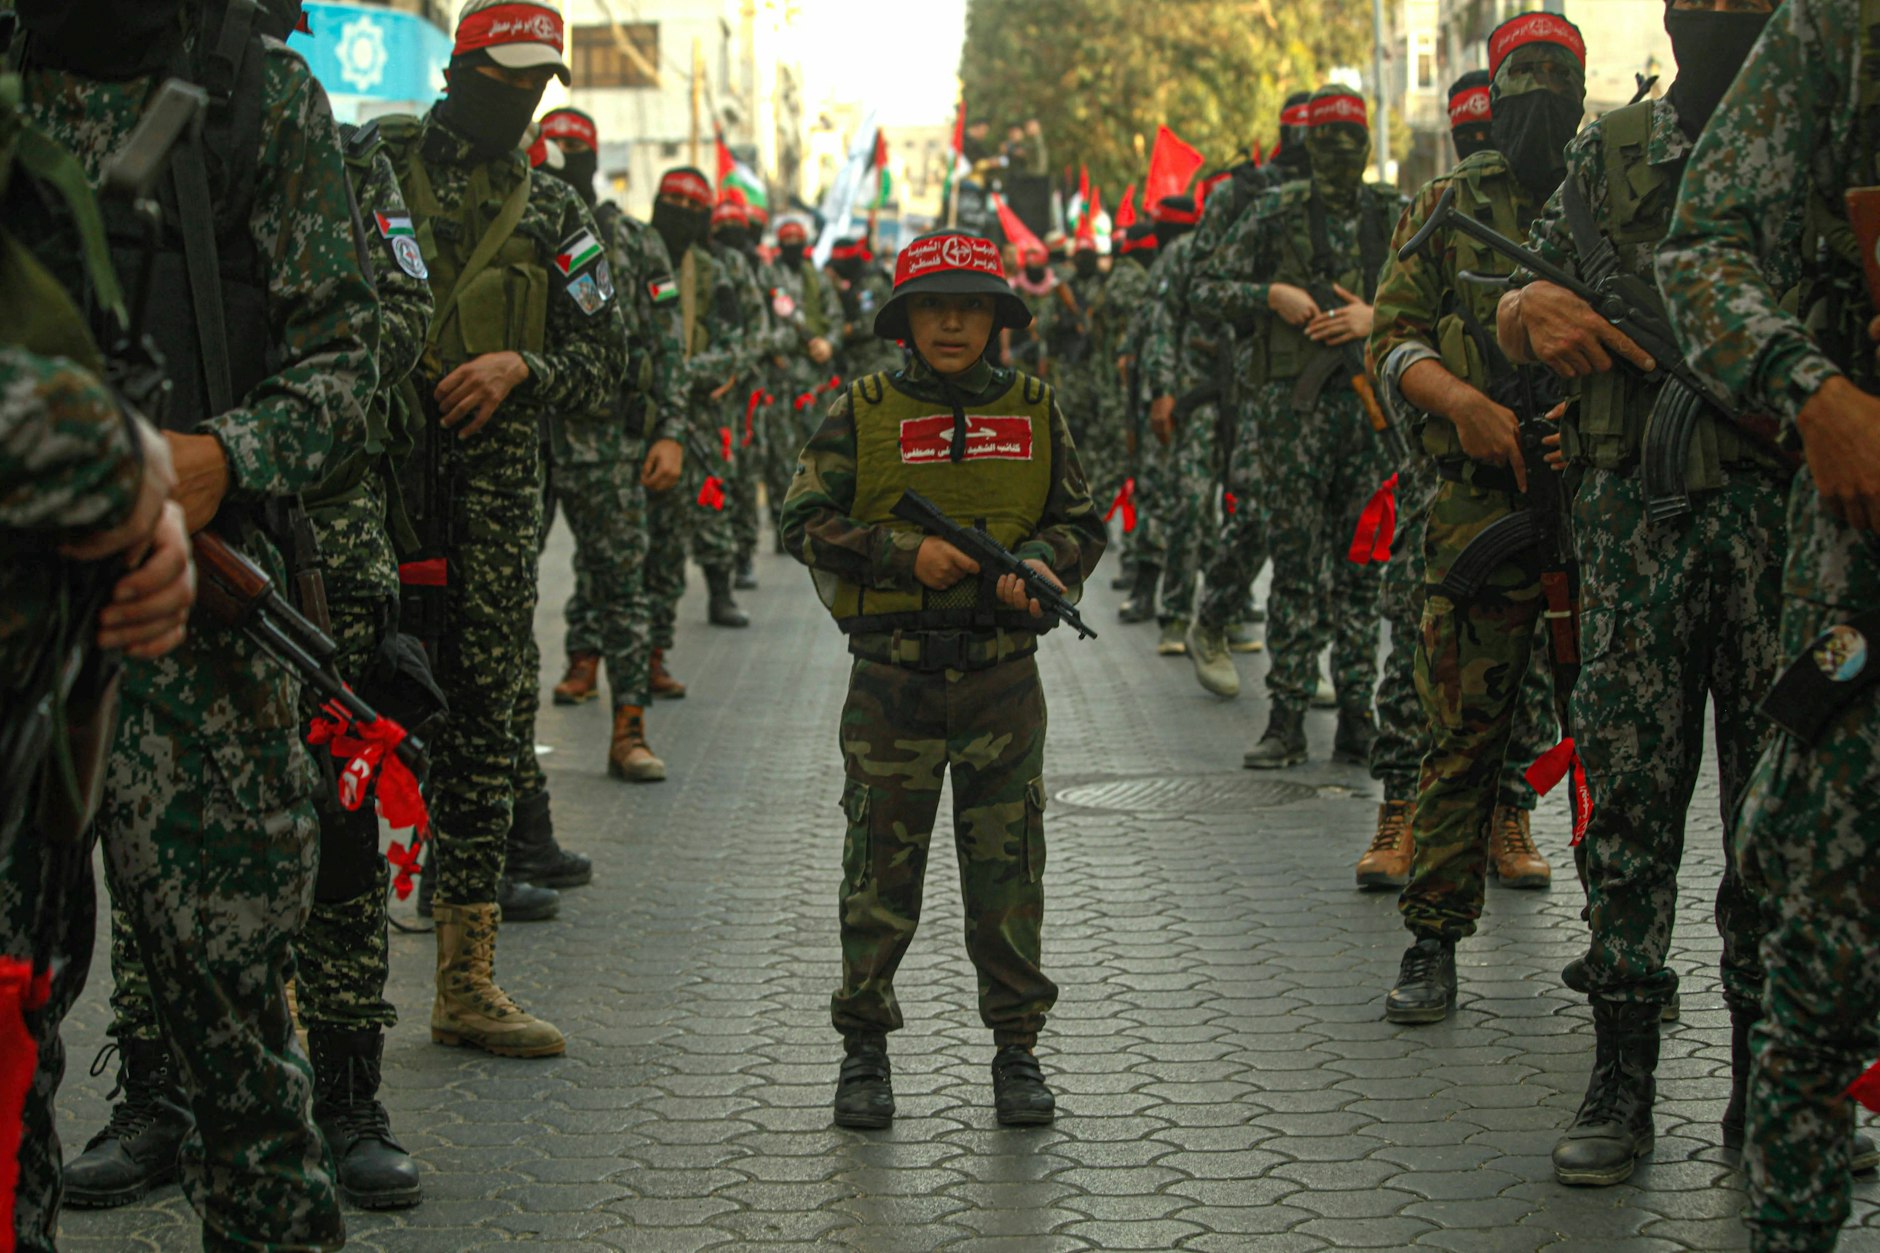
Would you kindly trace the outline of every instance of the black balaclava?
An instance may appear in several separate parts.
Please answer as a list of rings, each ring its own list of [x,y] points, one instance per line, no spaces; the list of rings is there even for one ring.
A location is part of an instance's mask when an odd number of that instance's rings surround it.
[[[1329,208],[1342,214],[1355,210],[1370,155],[1370,137],[1367,127],[1354,121],[1328,121],[1311,127],[1306,136],[1305,147],[1308,154],[1314,195]],[[1354,93],[1343,87],[1326,87],[1312,95],[1315,106],[1323,100],[1354,97]]]
[[[1197,216],[1193,198],[1188,195],[1167,197],[1156,207],[1159,211],[1152,218],[1159,250],[1165,249],[1177,240],[1194,230]],[[1165,220],[1164,215],[1171,212],[1188,220],[1178,221]]]
[[[754,249],[754,245],[749,227],[733,224],[727,224],[713,228],[711,235],[714,242],[748,256]]]
[[[1076,275],[1081,278],[1089,278],[1095,276],[1099,271],[1100,260],[1095,249],[1078,249],[1073,258],[1073,265]]]
[[[709,236],[711,209],[703,204],[680,205],[668,202],[657,190],[649,223],[660,236],[675,267],[690,248],[704,242]],[[692,167],[675,167],[662,175],[661,188],[665,186],[667,180],[687,176],[696,182],[700,194],[709,194],[709,184],[701,172]]]
[[[830,267],[842,279],[851,284],[859,283],[865,275],[867,263],[865,259],[858,255],[831,260]],[[855,247],[860,241],[850,238],[843,238],[836,241],[835,248],[842,249]]]
[[[1770,18],[1768,13],[1679,10],[1667,6],[1664,22],[1678,68],[1677,78],[1665,94],[1677,111],[1679,127],[1694,142],[1727,91]]]
[[[1524,189],[1535,201],[1546,202],[1558,188],[1566,173],[1564,148],[1577,132],[1584,109],[1584,74],[1578,60],[1570,50],[1557,44],[1542,45],[1541,51],[1572,66],[1577,86],[1571,95],[1562,95],[1544,85],[1534,75],[1515,68],[1516,55],[1509,55],[1495,75],[1491,90],[1491,130],[1495,148],[1503,154]]]
[[[591,209],[597,202],[594,181],[598,171],[598,153],[591,149],[576,151],[561,147],[562,164],[550,172],[571,185]]]
[[[1132,244],[1157,233],[1153,224],[1145,221],[1130,225],[1124,232],[1124,238]],[[1156,249],[1145,247],[1135,247],[1122,254],[1128,259],[1146,269],[1152,265],[1155,258]]]
[[[489,160],[517,149],[535,115],[546,85],[532,89],[519,88],[477,72],[478,65],[495,64],[480,50],[451,59],[447,94],[436,107],[439,118],[469,142],[476,157]]]
[[[1477,152],[1493,147],[1490,120],[1469,120],[1458,124],[1452,112],[1451,119],[1451,136],[1459,158],[1466,158]],[[1491,80],[1486,70],[1473,70],[1463,75],[1450,86],[1448,94],[1452,104],[1457,96],[1465,92],[1490,89]]]
[[[299,29],[304,20],[302,0],[259,0],[256,22],[257,27],[264,34],[285,42],[293,32]]]
[[[1279,144],[1270,161],[1278,169],[1283,180],[1290,181],[1308,177],[1310,173],[1309,159],[1305,144],[1307,127],[1303,125],[1288,125],[1284,119],[1285,112],[1310,103],[1311,92],[1297,92],[1287,97],[1283,107]]]
[[[779,261],[793,271],[800,270],[806,255],[807,244],[803,242],[796,242],[787,244],[779,244],[778,249]]]
[[[182,0],[17,0],[14,5],[21,28],[30,34],[29,59],[35,64],[102,81],[124,81],[149,75],[165,67],[183,44]]]

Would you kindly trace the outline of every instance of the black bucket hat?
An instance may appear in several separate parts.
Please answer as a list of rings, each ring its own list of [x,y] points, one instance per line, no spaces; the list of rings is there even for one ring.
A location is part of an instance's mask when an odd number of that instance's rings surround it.
[[[960,230],[946,230],[919,236],[901,251],[897,260],[893,294],[875,315],[874,333],[880,339],[907,341],[910,337],[906,297],[925,292],[951,294],[984,294],[994,297],[995,328],[1023,329],[1033,321],[1029,310],[1006,281],[998,247],[984,237]]]

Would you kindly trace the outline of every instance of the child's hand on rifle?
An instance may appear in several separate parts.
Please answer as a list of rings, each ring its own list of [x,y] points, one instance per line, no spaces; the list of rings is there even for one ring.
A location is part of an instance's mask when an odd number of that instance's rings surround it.
[[[1024,581],[1017,574],[1008,574],[1000,577],[996,585],[996,593],[1000,601],[1008,607],[1022,611],[1028,610],[1032,617],[1042,617],[1043,611],[1039,601],[1030,597]],[[1064,591],[1064,586],[1045,563],[1036,559],[1027,559],[1025,564],[1043,577],[1058,591]]]
[[[916,553],[914,576],[923,585],[935,591],[946,591],[968,575],[979,573],[978,563],[947,541],[935,536],[925,537]]]

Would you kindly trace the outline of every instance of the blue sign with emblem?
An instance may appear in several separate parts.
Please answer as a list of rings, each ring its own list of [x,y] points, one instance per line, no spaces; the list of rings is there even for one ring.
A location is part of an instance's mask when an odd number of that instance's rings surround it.
[[[295,33],[289,40],[290,47],[305,57],[313,73],[330,95],[427,104],[440,95],[452,45],[450,36],[430,22],[414,14],[372,6],[311,0],[303,5],[311,34]]]

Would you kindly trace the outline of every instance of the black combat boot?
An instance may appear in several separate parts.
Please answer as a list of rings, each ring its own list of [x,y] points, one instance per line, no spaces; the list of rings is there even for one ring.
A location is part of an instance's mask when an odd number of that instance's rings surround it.
[[[588,884],[593,874],[589,856],[561,848],[555,838],[548,791],[543,791],[515,802],[506,849],[506,872],[513,878],[542,888],[563,889]]]
[[[734,581],[734,587],[738,590],[755,590],[759,587],[754,568],[754,558],[747,553],[738,559]]]
[[[347,1201],[366,1209],[399,1209],[417,1205],[422,1199],[418,1166],[391,1133],[387,1111],[375,1098],[380,1085],[383,1033],[375,1028],[353,1029],[314,1028],[307,1036],[315,1078],[314,1118],[336,1162],[340,1192]]]
[[[556,917],[559,907],[559,894],[556,890],[513,879],[506,872],[499,881],[497,903],[501,907],[503,920],[507,922],[545,921]],[[433,903],[436,887],[436,862],[433,850],[435,841],[426,841],[423,872],[419,877],[417,912],[426,919],[433,916]]]
[[[1589,1087],[1578,1113],[1551,1153],[1557,1182],[1570,1186],[1611,1186],[1631,1177],[1637,1160],[1651,1152],[1654,1144],[1653,1108],[1655,1093],[1654,1073],[1659,1053],[1660,1006],[1594,1001],[1595,1057]]]
[[[858,1129],[880,1129],[890,1125],[896,1111],[891,1082],[891,1071],[884,1034],[848,1036],[845,1040],[845,1056],[841,1064],[834,1104],[834,1121],[837,1126]]]
[[[1407,949],[1402,959],[1398,981],[1386,996],[1386,1019],[1394,1023],[1419,1024],[1443,1021],[1455,1001],[1457,992],[1454,939],[1426,936],[1418,939]]]
[[[738,628],[748,627],[751,619],[738,605],[733,595],[731,569],[724,567],[713,567],[705,570],[708,593],[708,621],[715,626]]]
[[[1302,764],[1307,760],[1307,744],[1303,723],[1303,711],[1287,711],[1276,708],[1270,714],[1266,730],[1257,745],[1243,756],[1243,765],[1249,769],[1280,769]]]
[[[1377,737],[1377,731],[1373,714],[1369,707],[1361,708],[1341,708],[1338,715],[1332,755],[1333,762],[1368,766]]]
[[[1130,594],[1119,608],[1118,615],[1120,621],[1131,624],[1150,621],[1156,618],[1156,597],[1161,575],[1160,567],[1146,562],[1136,566]]]
[[[130,1040],[105,1046],[94,1062],[91,1073],[100,1074],[113,1050],[119,1052],[120,1068],[110,1099],[122,1095],[103,1130],[91,1139],[84,1152],[63,1166],[65,1203],[76,1208],[111,1208],[134,1202],[151,1190],[178,1177],[181,1144],[194,1124],[166,1044],[160,1041]]]
[[[999,1047],[992,1062],[996,1117],[999,1123],[1006,1126],[1028,1126],[1050,1124],[1056,1116],[1054,1095],[1044,1081],[1041,1067],[1032,1049],[1013,1044]]]

